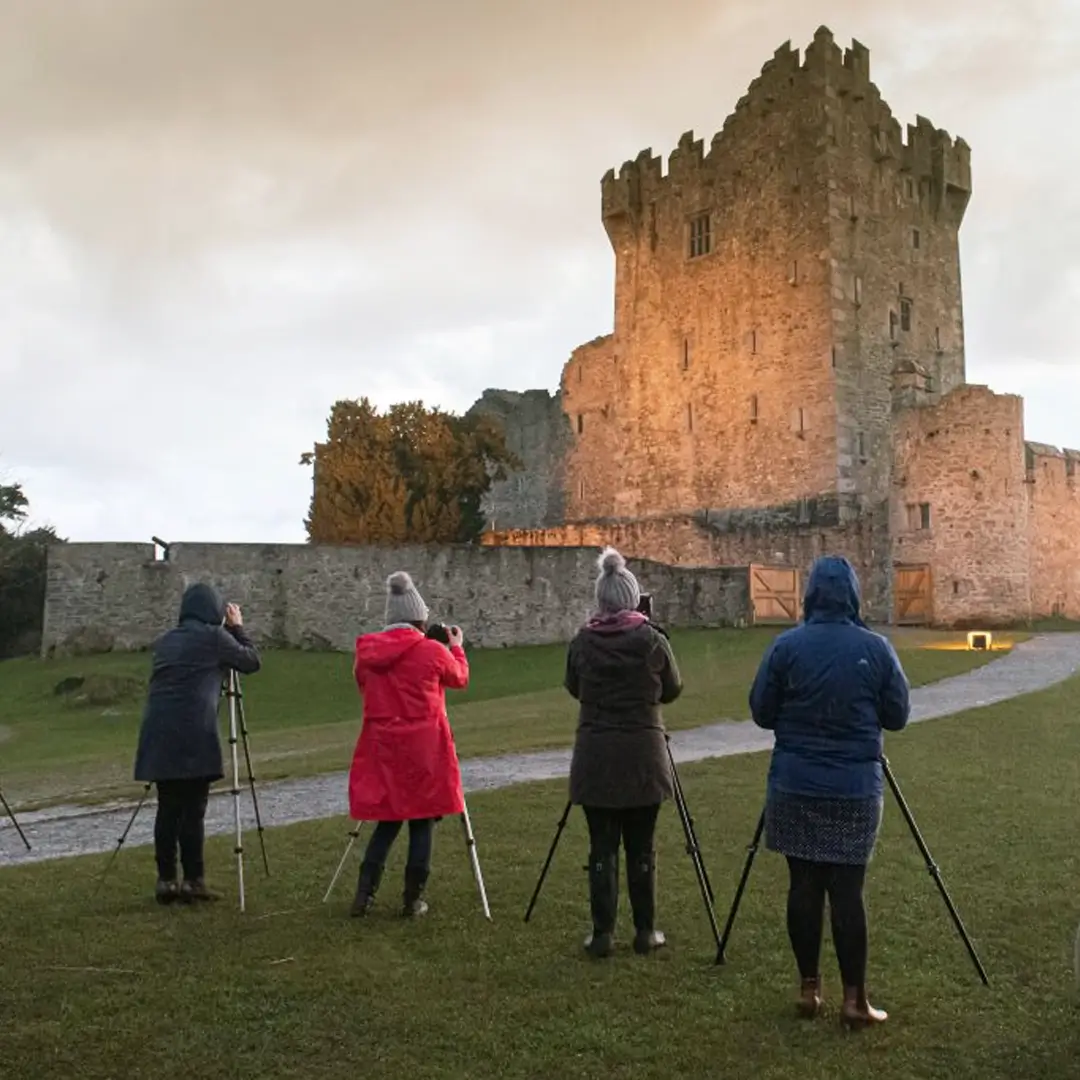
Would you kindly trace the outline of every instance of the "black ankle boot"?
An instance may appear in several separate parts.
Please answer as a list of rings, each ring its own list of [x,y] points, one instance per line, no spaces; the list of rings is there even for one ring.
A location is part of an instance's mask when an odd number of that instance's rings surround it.
[[[360,868],[356,893],[350,912],[350,917],[365,917],[372,908],[383,872],[383,867],[374,863],[364,862]]]
[[[422,896],[429,874],[429,869],[405,866],[405,886],[403,896],[403,917],[417,917],[425,915],[429,909],[428,905]]]
[[[665,934],[655,929],[656,893],[656,856],[653,852],[644,858],[627,866],[628,891],[633,914],[635,929],[634,952],[645,955],[666,945]]]
[[[584,945],[586,951],[594,957],[603,958],[611,955],[614,949],[613,936],[617,917],[618,897],[618,874],[619,856],[617,851],[613,854],[591,853],[588,871],[589,875],[590,907],[594,930]]]

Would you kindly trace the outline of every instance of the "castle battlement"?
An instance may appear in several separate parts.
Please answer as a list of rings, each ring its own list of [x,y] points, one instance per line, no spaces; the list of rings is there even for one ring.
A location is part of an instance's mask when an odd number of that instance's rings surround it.
[[[760,134],[763,121],[780,112],[800,119],[804,125],[821,125],[822,136],[834,134],[835,111],[859,112],[871,135],[865,151],[878,163],[891,163],[897,171],[929,186],[934,195],[932,204],[937,210],[947,203],[962,216],[971,192],[970,146],[961,138],[954,138],[922,115],[905,127],[897,120],[870,77],[870,50],[854,39],[846,51],[836,45],[831,31],[821,26],[802,57],[789,41],[782,44],[762,67],[706,149],[703,141],[691,131],[684,133],[665,161],[647,147],[617,170],[609,169],[601,179],[602,218],[606,221],[624,217],[636,222],[644,205],[691,184],[737,183],[745,166],[744,144]],[[816,112],[805,109],[806,100],[819,99],[823,106]]]

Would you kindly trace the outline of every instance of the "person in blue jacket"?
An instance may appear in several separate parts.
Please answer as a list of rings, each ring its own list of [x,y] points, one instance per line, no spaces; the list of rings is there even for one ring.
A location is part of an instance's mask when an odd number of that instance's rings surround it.
[[[877,838],[883,812],[883,730],[900,731],[907,725],[910,711],[909,684],[895,650],[886,638],[869,630],[860,618],[860,589],[853,566],[843,557],[822,557],[814,563],[804,597],[804,623],[779,635],[764,655],[748,698],[754,722],[776,734],[767,783],[765,839],[767,848],[787,857],[790,875],[786,923],[801,978],[800,1012],[811,1018],[822,1008],[820,962],[825,898],[828,894],[833,940],[844,988],[841,1020],[852,1027],[883,1022],[888,1014],[869,1005],[865,985],[869,938],[862,886]]]

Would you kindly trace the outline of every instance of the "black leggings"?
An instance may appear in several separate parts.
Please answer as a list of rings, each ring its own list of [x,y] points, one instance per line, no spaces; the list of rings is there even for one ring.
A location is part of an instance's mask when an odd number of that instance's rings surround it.
[[[185,881],[201,880],[204,875],[204,821],[211,781],[207,779],[182,779],[157,781],[157,809],[154,832],[155,854],[159,879],[170,882],[176,879],[178,846]]]
[[[609,856],[618,854],[620,843],[624,846],[628,865],[634,865],[650,858],[653,847],[656,823],[660,807],[656,804],[622,809],[599,808],[587,806],[583,807],[588,826],[593,856]]]
[[[832,936],[844,987],[860,987],[864,985],[868,951],[868,928],[862,893],[866,870],[865,865],[848,865],[807,862],[789,857],[790,883],[787,911],[788,932],[802,978],[818,977],[826,893],[829,900]]]
[[[429,872],[431,863],[435,819],[413,819],[408,822],[409,830],[409,843],[407,859],[407,867]],[[364,861],[380,867],[384,866],[390,850],[404,823],[400,821],[383,821],[378,823],[367,846]]]

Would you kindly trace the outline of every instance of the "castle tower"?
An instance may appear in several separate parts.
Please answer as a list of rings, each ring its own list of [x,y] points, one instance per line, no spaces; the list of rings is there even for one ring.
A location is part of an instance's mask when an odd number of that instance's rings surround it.
[[[602,178],[602,218],[615,254],[615,332],[577,350],[564,369],[560,395],[572,442],[566,465],[566,515],[569,520],[629,519],[714,508],[780,510],[814,499],[835,505],[838,518],[888,503],[893,372],[905,360],[928,370],[930,399],[965,382],[958,233],[970,193],[969,149],[921,118],[904,134],[869,77],[869,52],[856,42],[845,53],[822,27],[802,58],[788,43],[777,50],[707,149],[688,132],[669,157],[667,171],[649,149]]]

